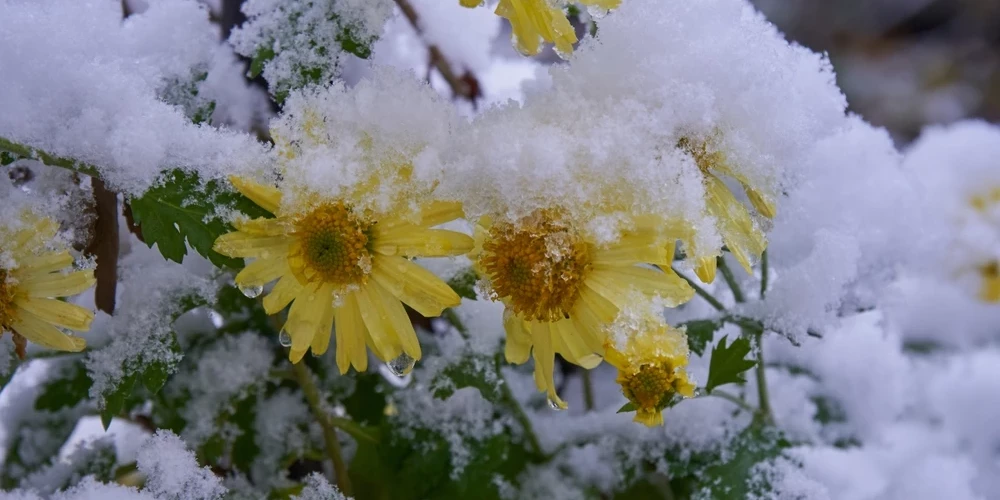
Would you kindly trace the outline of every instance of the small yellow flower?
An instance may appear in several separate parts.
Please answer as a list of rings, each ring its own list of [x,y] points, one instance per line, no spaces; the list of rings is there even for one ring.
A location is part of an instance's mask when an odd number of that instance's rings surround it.
[[[733,194],[719,176],[727,176],[739,182],[756,212],[769,219],[776,215],[775,197],[759,187],[754,185],[743,175],[729,164],[724,154],[716,149],[711,141],[696,142],[685,138],[680,140],[679,147],[691,154],[704,175],[706,192],[706,204],[708,212],[717,222],[719,231],[727,248],[748,273],[752,273],[752,266],[761,256],[767,246],[766,236],[754,221],[749,211]],[[703,282],[709,283],[715,280],[716,260],[712,257],[703,257],[696,262],[696,273]]]
[[[267,314],[276,314],[291,303],[287,321],[282,329],[291,337],[290,361],[298,363],[310,347],[316,356],[327,351],[332,328],[336,331],[337,363],[342,374],[352,365],[361,372],[367,369],[367,346],[383,361],[399,360],[402,355],[413,361],[420,359],[421,351],[415,332],[402,303],[406,304],[424,316],[438,316],[445,308],[458,305],[461,299],[446,283],[407,258],[463,255],[472,248],[472,238],[459,232],[430,228],[464,216],[460,203],[437,201],[424,202],[417,221],[390,213],[376,214],[356,210],[345,199],[323,200],[283,207],[281,192],[277,188],[235,177],[230,179],[237,190],[276,217],[236,221],[237,231],[219,237],[214,246],[215,251],[231,257],[254,258],[235,278],[238,287],[255,289],[278,279],[272,291],[262,301]]]
[[[13,333],[19,356],[23,357],[24,339],[52,349],[75,352],[82,351],[86,344],[84,339],[66,334],[60,328],[82,331],[88,331],[94,316],[92,312],[82,307],[62,301],[57,298],[79,294],[95,284],[92,270],[63,272],[73,264],[73,258],[67,250],[47,250],[58,230],[58,224],[51,219],[25,215],[21,218],[25,226],[15,229],[0,226],[0,333],[8,331]]]
[[[557,0],[501,0],[495,12],[496,14],[509,20],[512,28],[511,40],[517,50],[528,57],[540,53],[542,41],[554,44],[557,52],[562,56],[572,53],[573,46],[577,41],[575,30],[566,17],[563,8],[565,3]],[[579,3],[605,10],[616,8],[620,4],[620,0],[581,0]],[[482,0],[459,0],[462,6],[471,8],[483,4]]]
[[[495,223],[484,217],[476,231],[476,248],[471,256],[490,287],[492,298],[505,304],[504,324],[507,335],[505,354],[509,363],[523,363],[532,355],[535,362],[535,380],[539,390],[546,392],[553,404],[565,409],[566,405],[557,395],[553,378],[554,356],[557,352],[571,362],[590,369],[600,363],[604,347],[604,326],[614,320],[620,310],[629,303],[629,291],[636,290],[647,296],[660,296],[668,305],[677,305],[692,298],[694,289],[668,269],[673,257],[673,245],[660,228],[650,224],[637,224],[633,230],[625,232],[617,243],[602,247],[556,209],[537,211],[517,221]],[[666,271],[640,265],[662,265]]]
[[[657,315],[649,314],[637,320],[622,322],[624,329],[621,336],[628,337],[617,342],[610,336],[606,346],[606,360],[618,370],[617,382],[636,413],[634,420],[649,427],[663,425],[662,411],[675,404],[683,397],[693,397],[695,386],[689,379],[685,368],[688,362],[688,351],[686,335],[680,330],[670,327]]]

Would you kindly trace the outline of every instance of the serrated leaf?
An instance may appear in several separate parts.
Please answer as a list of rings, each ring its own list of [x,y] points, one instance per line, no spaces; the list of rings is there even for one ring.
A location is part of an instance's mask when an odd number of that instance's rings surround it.
[[[477,296],[475,288],[478,278],[477,273],[470,267],[453,276],[447,283],[460,297],[472,300],[477,300]]]
[[[633,412],[637,410],[636,406],[632,402],[628,402],[622,406],[616,413],[622,413]]]
[[[216,215],[221,207],[235,208],[251,217],[268,216],[266,212],[238,193],[224,189],[217,180],[202,182],[197,174],[176,169],[164,174],[160,182],[141,196],[130,200],[133,216],[141,231],[146,244],[151,247],[154,243],[165,258],[180,263],[187,252],[187,244],[220,267],[242,268],[242,260],[226,257],[213,251],[212,246],[218,237],[230,231],[231,227]]]
[[[687,340],[690,351],[695,353],[700,356],[704,353],[705,348],[712,340],[716,331],[722,326],[721,322],[714,320],[696,320],[683,323],[677,326],[682,326],[686,327]]]
[[[715,387],[731,383],[744,383],[743,373],[756,365],[756,361],[745,359],[751,350],[750,342],[745,338],[738,338],[727,346],[727,336],[721,339],[713,349],[710,363],[708,379],[706,383],[706,391],[711,392]]]
[[[713,498],[767,498],[771,485],[766,483],[766,478],[754,473],[754,468],[759,464],[776,458],[786,449],[791,447],[791,443],[775,428],[751,426],[738,435],[727,448],[726,460],[705,469],[702,479],[710,490]]]
[[[448,399],[456,390],[468,387],[475,387],[486,400],[496,404],[500,402],[502,397],[494,367],[493,359],[485,356],[471,356],[463,359],[458,363],[449,366],[442,371],[435,380],[434,396],[439,399]]]

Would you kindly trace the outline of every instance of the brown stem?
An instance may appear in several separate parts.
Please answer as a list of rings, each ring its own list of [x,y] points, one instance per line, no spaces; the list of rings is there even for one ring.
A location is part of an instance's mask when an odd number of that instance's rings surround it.
[[[101,179],[95,177],[91,179],[96,209],[96,216],[91,239],[85,252],[95,256],[97,265],[95,272],[96,283],[95,296],[95,303],[98,309],[112,315],[115,307],[117,278],[117,268],[119,252],[118,199],[116,193],[108,189]]]
[[[455,96],[459,96],[467,100],[475,106],[477,98],[481,96],[481,90],[478,81],[472,73],[468,70],[461,75],[455,72],[438,46],[428,43],[427,47],[429,54],[430,64],[434,66],[450,86]],[[417,33],[422,35],[422,30],[419,23],[419,16],[409,0],[394,0]]]

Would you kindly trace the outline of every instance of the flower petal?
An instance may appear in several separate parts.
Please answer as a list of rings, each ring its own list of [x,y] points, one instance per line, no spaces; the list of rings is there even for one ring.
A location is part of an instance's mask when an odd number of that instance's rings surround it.
[[[292,342],[288,358],[294,363],[298,363],[312,344],[314,336],[322,334],[323,320],[328,309],[332,308],[332,298],[329,294],[329,289],[315,284],[304,287],[301,292],[292,303],[287,320],[282,329],[290,335]]]
[[[535,322],[529,322],[534,346],[533,356],[535,361],[535,379],[539,389],[544,390],[552,403],[563,409],[569,407],[557,394],[554,381],[554,358],[555,352],[552,339],[554,334],[549,323]]]
[[[223,235],[216,239],[213,248],[216,252],[230,257],[239,258],[255,257],[266,258],[281,254],[287,254],[290,238],[286,236],[259,236],[238,231],[234,231]]]
[[[15,298],[14,303],[20,311],[25,311],[50,324],[79,331],[88,331],[94,317],[94,313],[80,306],[54,299],[19,296]]]
[[[293,275],[287,274],[282,276],[268,295],[263,300],[263,305],[266,313],[272,315],[283,309],[302,292],[303,287]]]
[[[282,195],[278,189],[272,186],[266,186],[248,178],[244,178],[233,175],[228,178],[233,186],[241,193],[263,209],[273,214],[277,214],[279,208],[281,203]]]
[[[29,313],[22,311],[12,325],[13,330],[33,343],[56,350],[74,352],[80,352],[86,347],[86,341],[82,338],[68,335],[41,319]]]
[[[332,307],[325,307],[320,322],[318,330],[312,341],[310,348],[314,356],[319,356],[325,353],[328,349],[330,343],[331,333],[334,325],[335,313],[335,309]],[[326,284],[322,286],[319,292],[319,297],[322,299],[332,300],[333,294],[333,285]]]
[[[706,205],[709,212],[716,220],[719,230],[728,249],[748,273],[752,274],[752,266],[760,257],[767,245],[766,239],[762,231],[758,229],[745,206],[740,203],[721,180],[713,175],[706,175]]]
[[[378,255],[373,260],[372,277],[376,282],[402,301],[425,317],[438,317],[445,308],[457,306],[461,303],[461,299],[455,291],[434,274],[416,264],[398,256],[388,256]]]
[[[383,361],[389,361],[399,356],[402,352],[402,347],[399,343],[394,327],[390,320],[380,306],[382,301],[370,283],[355,293],[362,319],[369,335],[368,339],[371,341],[371,346],[377,357]]]
[[[387,230],[380,229],[376,224],[373,247],[374,251],[386,255],[397,255],[409,257],[436,257],[460,255],[469,252],[473,247],[473,239],[465,234],[453,231],[436,229],[429,229],[413,225],[400,225]]]
[[[666,301],[666,305],[672,307],[686,302],[693,297],[694,291],[688,283],[670,270],[656,270],[634,266],[626,267],[606,267],[596,266],[586,281],[588,287],[599,293],[620,308],[627,307],[628,296],[627,292],[631,287],[649,296],[658,296]]]
[[[96,283],[92,270],[84,270],[63,274],[59,273],[43,274],[34,274],[26,277],[18,283],[17,288],[18,292],[33,297],[65,297],[78,294],[88,289]]]
[[[503,322],[506,333],[505,353],[505,357],[508,362],[516,364],[521,364],[526,362],[531,353],[532,343],[532,338],[525,322],[516,314],[505,309],[503,317]]]
[[[11,273],[17,278],[25,277],[31,274],[38,274],[49,273],[62,270],[72,265],[74,260],[69,251],[65,251],[58,252],[46,252],[39,255],[33,255],[22,257],[18,259],[18,267]]]
[[[337,348],[337,363],[341,374],[345,374],[352,364],[359,373],[367,370],[368,360],[366,345],[366,339],[367,335],[355,293],[348,293],[343,298],[343,304],[336,310],[335,325]]]

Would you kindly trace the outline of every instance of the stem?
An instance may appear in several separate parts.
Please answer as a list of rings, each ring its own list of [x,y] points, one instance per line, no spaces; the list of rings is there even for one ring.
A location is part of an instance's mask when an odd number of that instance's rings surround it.
[[[756,331],[753,336],[757,354],[757,362],[755,366],[755,371],[758,393],[758,398],[759,414],[765,424],[769,424],[773,423],[773,417],[769,401],[769,397],[765,373],[766,370],[762,343],[763,331]]]
[[[464,324],[458,317],[454,310],[452,308],[448,308],[443,311],[441,315],[445,319],[452,324],[462,337],[467,340],[469,339],[468,331]]]
[[[765,298],[768,285],[769,275],[769,271],[768,254],[766,248],[761,257],[761,273],[760,292],[759,296],[762,300]]]
[[[341,447],[335,428],[322,407],[319,391],[313,380],[311,371],[306,367],[304,361],[292,365],[293,370],[313,415],[322,428],[325,445],[329,456],[333,463],[337,485],[345,496],[352,496],[352,490],[345,462],[342,457]]]
[[[584,369],[582,375],[584,402],[586,411],[591,411],[595,408],[593,389],[590,370]]]
[[[474,104],[478,93],[478,81],[469,73],[461,77],[456,74],[440,49],[435,44],[426,44],[430,57],[430,63],[435,67],[451,88],[455,95],[463,97]],[[416,32],[422,35],[422,31],[417,12],[408,0],[395,0],[395,2]]]
[[[540,457],[544,455],[530,420],[518,401],[513,394],[507,382],[503,377],[501,367],[503,353],[497,353],[495,357],[495,368],[498,376],[501,380],[500,388],[502,393],[503,400],[514,413],[515,418],[521,426],[527,439],[533,453]]]
[[[41,150],[22,145],[0,137],[0,151],[6,151],[22,158],[36,159],[46,165],[64,168],[84,174],[93,177],[99,177],[98,169],[94,166],[68,158],[59,157],[51,155]]]
[[[733,403],[742,409],[753,414],[757,413],[758,410],[754,408],[741,398],[725,392],[715,389],[708,395],[724,399]]]
[[[734,299],[737,303],[741,303],[745,301],[744,295],[735,278],[733,273],[726,263],[724,256],[719,256],[717,259],[717,267],[732,291]]]
[[[677,269],[672,267],[673,272],[683,279],[695,290],[696,294],[703,298],[705,300],[714,308],[719,311],[723,311],[725,309],[724,305],[708,292],[705,290],[694,281],[678,271]]]

